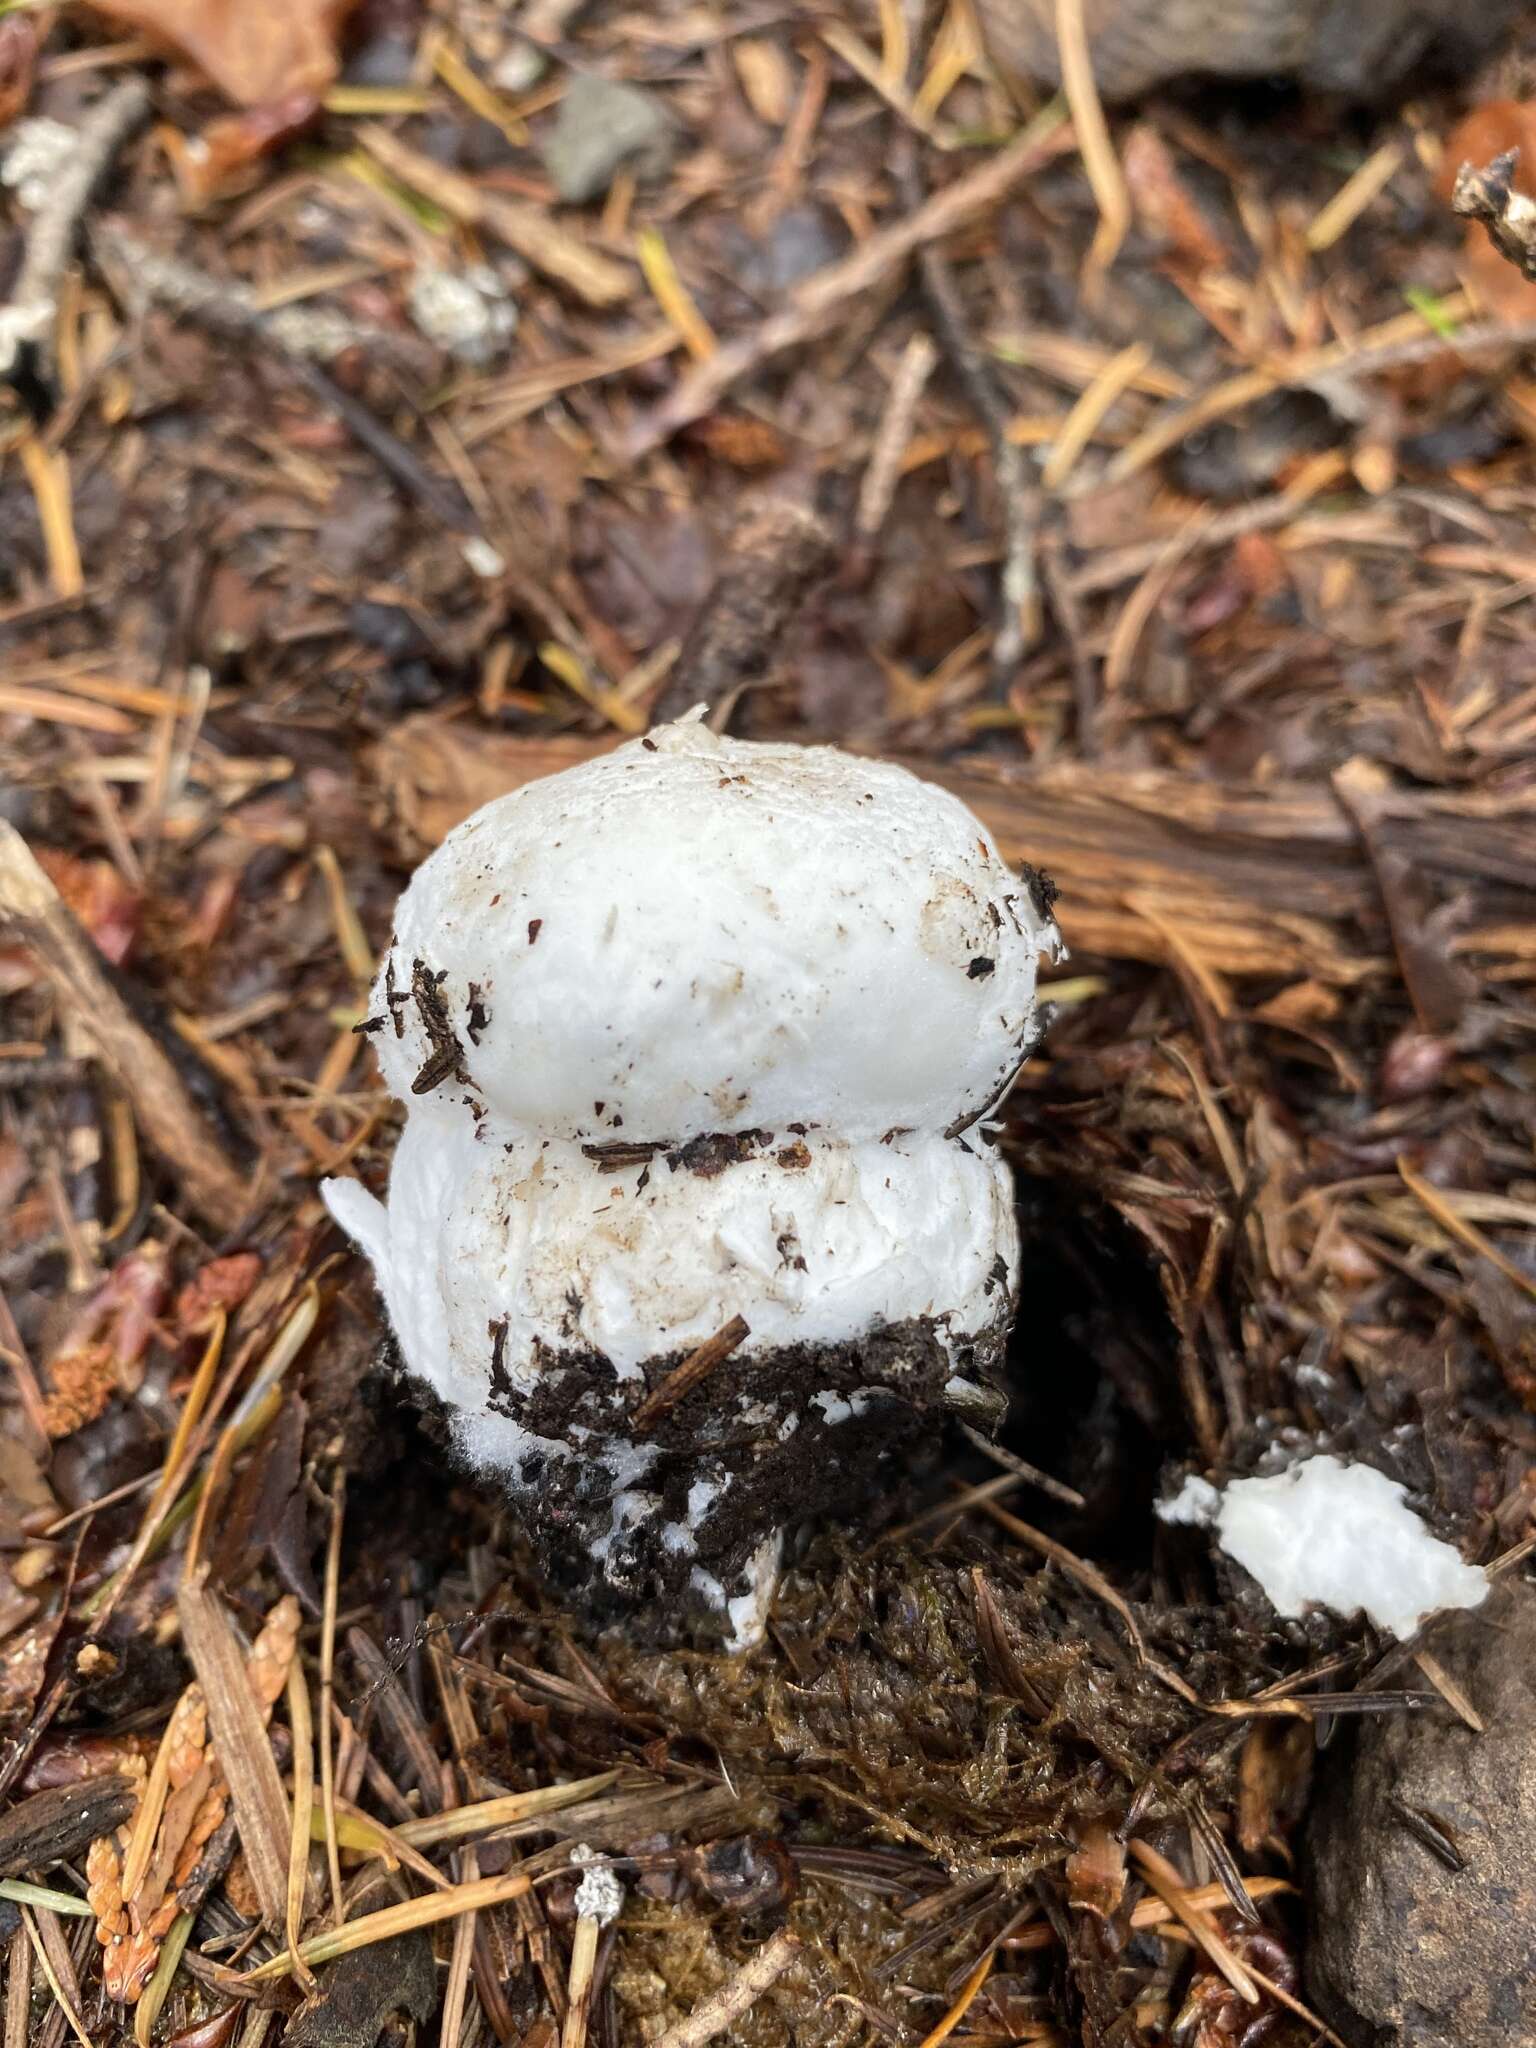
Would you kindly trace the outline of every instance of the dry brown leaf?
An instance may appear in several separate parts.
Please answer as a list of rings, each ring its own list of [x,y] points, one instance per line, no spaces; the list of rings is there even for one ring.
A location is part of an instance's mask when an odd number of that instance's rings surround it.
[[[317,98],[331,86],[339,71],[338,33],[356,0],[176,0],[93,0],[96,11],[141,33],[175,55],[193,63],[231,102],[255,108],[301,93]]]

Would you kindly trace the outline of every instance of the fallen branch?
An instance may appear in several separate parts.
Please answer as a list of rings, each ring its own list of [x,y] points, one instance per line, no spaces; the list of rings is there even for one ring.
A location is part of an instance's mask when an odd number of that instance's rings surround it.
[[[827,575],[834,557],[833,538],[824,523],[807,509],[785,502],[771,504],[744,519],[731,538],[729,555],[685,639],[652,717],[660,724],[681,715],[700,702],[714,707],[771,673],[781,637],[805,598]]]
[[[1043,165],[1074,146],[1074,136],[1060,103],[1053,102],[1006,148],[935,195],[907,217],[875,233],[842,261],[825,267],[788,295],[788,303],[746,334],[725,342],[711,357],[690,367],[665,399],[637,424],[619,449],[621,459],[634,463],[684,428],[709,414],[734,388],[779,355],[811,339],[907,263],[915,253],[972,222]]]
[[[144,78],[134,74],[114,86],[80,123],[74,148],[29,230],[23,262],[8,305],[0,310],[0,373],[10,372],[24,349],[44,345],[57,313],[58,295],[82,214],[96,184],[127,139],[148,115],[150,94]]]
[[[191,1099],[172,1061],[130,1010],[95,949],[15,828],[0,820],[0,926],[34,955],[72,1021],[87,1035],[132,1102],[137,1123],[150,1145],[176,1168],[193,1209],[223,1230],[234,1230],[250,1207],[245,1185],[215,1133]]]

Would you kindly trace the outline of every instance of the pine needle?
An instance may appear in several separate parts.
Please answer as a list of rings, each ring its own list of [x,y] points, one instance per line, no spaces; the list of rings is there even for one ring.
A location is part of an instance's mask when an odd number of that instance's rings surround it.
[[[587,1778],[489,1799],[406,1822],[393,1831],[399,1839],[419,1848],[451,1842],[565,1808],[600,1793],[616,1782],[620,1772],[611,1770]]]
[[[1063,90],[1077,135],[1084,168],[1101,216],[1085,266],[1085,289],[1112,264],[1129,228],[1132,212],[1122,169],[1112,142],[1095,81],[1084,15],[1084,0],[1055,0],[1055,21]]]
[[[313,1975],[298,1953],[303,1922],[313,1806],[313,1732],[307,1681],[299,1654],[295,1654],[287,1677],[287,1699],[293,1750],[292,1824],[287,1879],[285,1927],[289,1964],[306,1997],[313,1997],[316,1987]]]
[[[60,597],[77,596],[86,588],[73,521],[72,501],[67,460],[62,451],[48,452],[35,434],[27,434],[20,444],[21,462],[35,500],[55,594]]]
[[[984,1951],[968,1975],[954,2003],[938,2023],[923,2039],[920,2048],[937,2048],[954,2032],[980,1992],[991,1970],[995,1952],[990,1944]]]
[[[567,649],[554,642],[547,642],[539,648],[539,657],[543,664],[581,700],[600,712],[614,726],[628,735],[637,736],[645,731],[648,722],[644,713],[626,701],[614,687],[606,682],[593,682],[581,661]]]
[[[1206,1913],[1192,1905],[1187,1891],[1175,1867],[1142,1840],[1131,1841],[1130,1852],[1147,1881],[1223,1977],[1247,2004],[1259,2004],[1259,1990],[1245,1966],[1239,1961]]]
[[[655,228],[646,228],[636,237],[636,255],[647,284],[662,311],[681,336],[686,347],[695,360],[705,360],[714,355],[718,345],[715,335],[682,281],[663,236]]]
[[[1431,1184],[1421,1178],[1400,1158],[1397,1163],[1398,1172],[1404,1183],[1430,1214],[1443,1228],[1473,1251],[1486,1259],[1518,1289],[1536,1299],[1536,1282],[1509,1259],[1479,1230],[1458,1213]]]
[[[94,2048],[91,2040],[76,2009],[67,1996],[48,1955],[31,1908],[23,1903],[20,1908],[21,1917],[34,1952],[52,1991],[54,1999],[83,2048]]]

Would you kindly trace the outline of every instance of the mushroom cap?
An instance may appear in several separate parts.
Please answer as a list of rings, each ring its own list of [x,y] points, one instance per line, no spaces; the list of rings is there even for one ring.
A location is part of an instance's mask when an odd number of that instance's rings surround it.
[[[491,803],[454,830],[415,875],[398,907],[394,941],[374,1000],[388,1011],[375,1043],[393,1091],[470,1102],[495,1123],[555,1137],[664,1141],[801,1120],[858,1140],[902,1128],[940,1130],[983,1111],[1005,1085],[1033,1038],[1037,958],[1060,947],[1055,927],[963,802],[900,768],[831,749],[734,741],[688,719]]]

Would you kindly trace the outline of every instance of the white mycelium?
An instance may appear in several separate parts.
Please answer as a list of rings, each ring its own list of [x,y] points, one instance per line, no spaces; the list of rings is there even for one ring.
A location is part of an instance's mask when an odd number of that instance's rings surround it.
[[[712,1571],[709,1529],[765,1446],[781,1459],[796,1432],[855,1434],[893,1385],[825,1374],[788,1409],[766,1364],[796,1346],[845,1347],[915,1323],[928,1332],[947,1405],[983,1398],[973,1379],[977,1340],[999,1344],[1012,1298],[1018,1252],[1008,1174],[976,1126],[1000,1098],[1034,1039],[1036,966],[1061,946],[1050,916],[962,802],[899,768],[834,751],[723,740],[691,718],[490,804],[455,830],[411,880],[374,998],[374,1040],[388,1084],[411,1107],[384,1207],[354,1181],[326,1184],[331,1211],[371,1257],[406,1364],[444,1401],[461,1451],[523,1494],[537,1494],[551,1455],[606,1474],[605,1527],[589,1547],[614,1582],[642,1527],[701,1585],[744,1634],[761,1625],[779,1544],[772,1525],[740,1534],[725,1579]],[[627,1420],[667,1368],[739,1317],[748,1325],[731,1365],[765,1358],[764,1385],[737,1399],[732,1429],[706,1427],[686,1492],[661,1509],[657,1443]],[[531,1415],[556,1368],[577,1361],[593,1381],[593,1400]]]
[[[1315,1602],[1345,1616],[1363,1613],[1377,1626],[1400,1637],[1411,1635],[1428,1615],[1442,1608],[1478,1606],[1489,1590],[1486,1574],[1433,1534],[1407,1503],[1405,1488],[1371,1467],[1319,1454],[1299,1461],[1279,1474],[1236,1480],[1220,1492],[1202,1477],[1190,1476],[1177,1496],[1156,1510],[1162,1521],[1211,1527],[1221,1548],[1253,1575],[1279,1614],[1297,1619]]]

